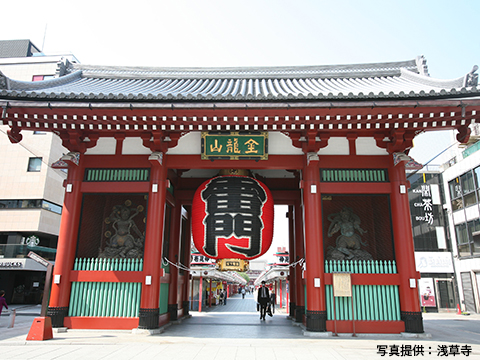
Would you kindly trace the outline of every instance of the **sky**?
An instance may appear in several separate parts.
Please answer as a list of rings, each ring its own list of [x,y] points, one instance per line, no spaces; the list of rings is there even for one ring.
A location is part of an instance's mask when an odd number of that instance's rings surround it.
[[[425,56],[430,76],[434,78],[449,79],[461,77],[472,70],[473,65],[480,65],[480,44],[479,29],[480,1],[413,0],[350,0],[295,0],[249,0],[237,1],[195,0],[150,1],[83,1],[19,0],[2,3],[2,19],[0,23],[0,40],[29,39],[47,55],[72,53],[82,64],[122,66],[188,67],[283,66],[349,64],[411,60],[421,55]],[[410,155],[423,164],[452,143],[451,134],[436,132],[418,136],[414,141],[415,146]]]

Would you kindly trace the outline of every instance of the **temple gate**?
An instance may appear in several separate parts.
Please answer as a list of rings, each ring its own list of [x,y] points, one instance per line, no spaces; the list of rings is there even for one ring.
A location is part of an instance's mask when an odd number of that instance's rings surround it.
[[[249,177],[260,180],[270,190],[275,204],[289,205],[291,266],[289,277],[291,318],[313,332],[336,331],[374,333],[424,332],[416,285],[419,275],[415,267],[405,168],[419,166],[407,155],[415,135],[424,131],[455,128],[460,142],[466,142],[480,106],[475,72],[447,82],[429,78],[423,57],[403,62],[336,66],[203,69],[122,68],[60,63],[56,79],[32,83],[0,77],[1,123],[10,127],[9,136],[13,143],[22,141],[21,131],[52,131],[59,135],[69,152],[51,167],[69,169],[49,309],[54,327],[118,329],[153,329],[189,314],[189,273],[192,200],[199,185],[218,175],[220,170],[245,171]],[[354,295],[350,298],[333,297],[334,274],[349,273]],[[265,143],[260,152],[261,135]]]

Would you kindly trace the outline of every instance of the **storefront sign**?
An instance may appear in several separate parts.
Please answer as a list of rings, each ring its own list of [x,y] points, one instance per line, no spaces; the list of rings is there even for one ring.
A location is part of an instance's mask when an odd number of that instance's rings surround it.
[[[415,252],[416,270],[422,273],[453,273],[454,271],[453,267],[452,256],[450,252]]]
[[[214,259],[242,259],[247,260],[256,258],[264,254],[270,247],[273,236],[273,220],[274,212],[273,201],[270,191],[265,185],[253,178],[242,176],[231,175],[217,177],[204,182],[197,190],[194,196],[192,207],[192,225],[193,239],[196,249],[207,257]]]
[[[0,260],[0,268],[3,269],[16,269],[23,268],[24,266],[24,261],[20,261],[4,260]]]
[[[433,225],[434,218],[433,215],[433,211],[432,194],[431,190],[430,185],[424,184],[419,188],[411,190],[414,193],[421,193],[421,202],[417,202],[412,205],[415,207],[419,207],[423,209],[423,215],[415,216],[415,220],[428,223],[429,225]]]
[[[421,301],[421,306],[431,307],[435,307],[436,305],[434,286],[433,279],[431,278],[422,278],[418,280],[420,297]]]
[[[268,160],[268,132],[245,133],[241,132],[218,133],[206,132],[202,132],[202,143],[201,141],[202,150],[201,159],[227,159],[231,160],[246,159]]]

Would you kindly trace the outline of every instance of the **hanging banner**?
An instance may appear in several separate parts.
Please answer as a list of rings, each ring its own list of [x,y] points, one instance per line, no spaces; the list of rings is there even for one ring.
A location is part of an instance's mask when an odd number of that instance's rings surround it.
[[[436,304],[433,279],[431,278],[422,278],[418,280],[421,303],[421,306],[431,307],[435,307],[437,305]]]
[[[196,190],[192,205],[192,227],[193,239],[196,249],[209,258],[216,259],[230,258],[247,260],[256,258],[264,254],[270,247],[273,236],[274,203],[270,192],[265,185],[255,179],[245,176],[228,175],[216,177],[205,182]]]

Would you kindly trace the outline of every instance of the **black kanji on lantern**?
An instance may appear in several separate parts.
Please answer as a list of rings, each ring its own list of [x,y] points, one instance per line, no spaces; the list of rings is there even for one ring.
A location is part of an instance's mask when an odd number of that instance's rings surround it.
[[[216,257],[218,253],[217,242],[219,237],[229,238],[233,236],[237,238],[243,238],[247,237],[249,240],[249,247],[245,248],[227,244],[225,245],[232,251],[249,257],[258,256],[261,252],[261,232],[264,226],[261,217],[262,207],[267,199],[267,195],[265,191],[259,183],[253,179],[245,177],[228,177],[214,178],[201,193],[201,199],[207,202],[206,211],[207,215],[204,220],[206,226],[205,235],[204,252],[213,257]]]

